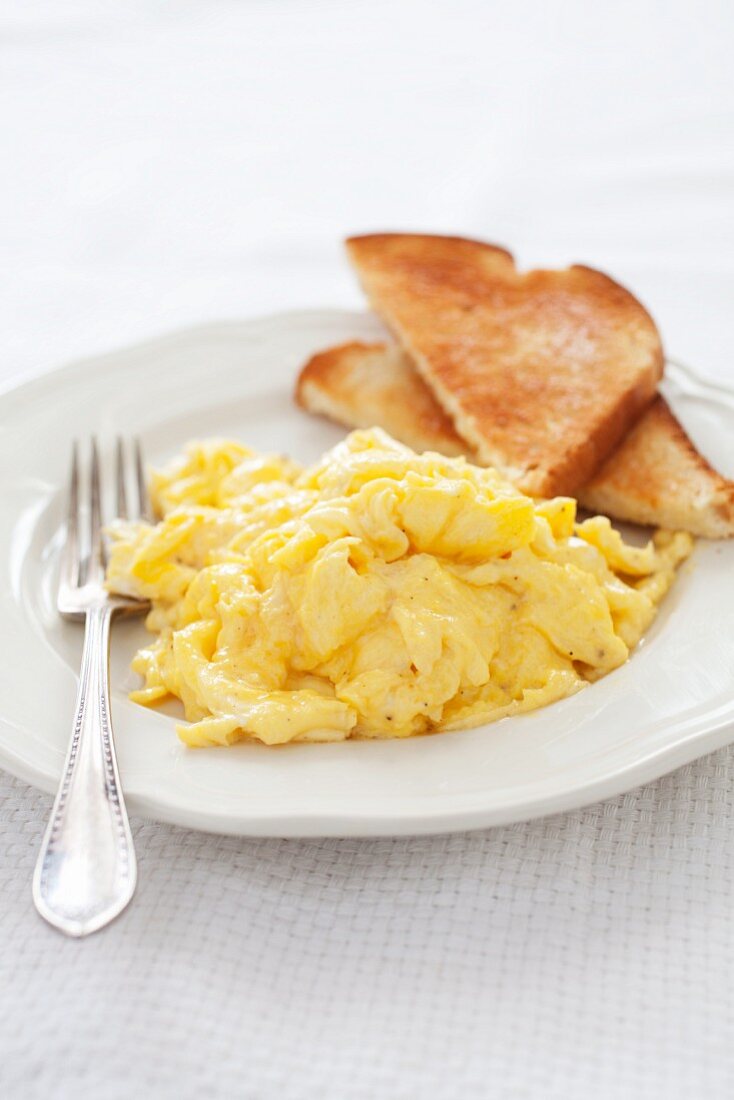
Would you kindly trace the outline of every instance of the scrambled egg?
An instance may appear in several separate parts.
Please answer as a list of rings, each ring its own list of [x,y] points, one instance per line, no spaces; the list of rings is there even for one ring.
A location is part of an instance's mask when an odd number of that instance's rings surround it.
[[[650,623],[680,561],[691,551],[690,536],[660,532],[644,549],[627,545],[605,517],[576,522],[576,502],[565,497],[534,504],[493,471],[431,453],[418,455],[378,430],[354,432],[310,468],[227,441],[194,442],[167,469],[154,473],[151,488],[159,523],[117,523],[113,528],[108,584],[112,590],[152,600],[147,626],[157,637],[132,663],[146,684],[131,697],[146,706],[173,695],[183,702],[188,723],[178,727],[179,736],[190,746],[225,745],[250,737],[271,745],[292,741],[334,741],[354,736],[389,738],[467,727],[536,708],[571,694],[623,663]]]

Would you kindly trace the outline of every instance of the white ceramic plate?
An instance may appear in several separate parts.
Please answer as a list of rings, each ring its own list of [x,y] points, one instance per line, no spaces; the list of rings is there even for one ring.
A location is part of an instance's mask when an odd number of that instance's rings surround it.
[[[123,782],[131,811],[198,829],[246,835],[310,836],[431,833],[505,823],[576,807],[623,791],[734,740],[734,544],[699,542],[648,637],[626,665],[578,695],[533,713],[469,731],[401,741],[267,747],[246,743],[230,749],[188,750],[175,737],[172,716],[132,705],[125,696],[133,681],[127,665],[145,630],[139,621],[118,624],[113,632],[112,677],[115,728]],[[140,432],[150,461],[160,462],[193,436],[233,435],[260,449],[284,451],[309,462],[342,436],[341,430],[295,409],[290,396],[296,369],[312,351],[350,338],[378,338],[383,330],[369,315],[338,312],[306,312],[198,328],[58,371],[0,396],[0,567],[2,574],[0,633],[0,764],[48,792],[56,788],[68,737],[82,637],[79,627],[59,621],[52,599],[70,439],[96,431],[109,449],[116,432]],[[725,472],[734,473],[734,394],[671,365],[665,393],[695,438]]]

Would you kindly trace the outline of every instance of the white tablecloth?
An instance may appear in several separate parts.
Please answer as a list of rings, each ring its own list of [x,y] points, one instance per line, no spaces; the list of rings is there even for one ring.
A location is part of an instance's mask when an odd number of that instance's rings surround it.
[[[609,270],[636,290],[655,312],[671,352],[713,375],[734,380],[730,318],[734,286],[733,11],[730,3],[515,3],[277,0],[100,3],[6,0],[0,13],[0,245],[0,381],[26,376],[67,360],[192,322],[302,306],[356,305],[360,300],[338,245],[345,233],[374,228],[422,228],[480,235],[513,246],[523,263],[585,261]],[[134,905],[112,928],[78,944],[43,926],[30,905],[29,878],[51,800],[6,776],[1,778],[0,1096],[13,1098],[242,1097],[264,1100],[367,1100],[374,1098],[727,1098],[734,1094],[733,751],[725,750],[622,798],[562,817],[470,835],[371,841],[239,841],[136,822],[141,884]]]

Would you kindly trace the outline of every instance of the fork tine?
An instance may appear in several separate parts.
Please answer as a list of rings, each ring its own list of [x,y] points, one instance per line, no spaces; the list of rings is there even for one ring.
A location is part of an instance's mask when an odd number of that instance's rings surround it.
[[[124,447],[122,437],[118,435],[116,449],[116,516],[121,519],[127,519],[128,517],[124,461]]]
[[[75,587],[79,580],[80,563],[78,526],[79,480],[78,444],[75,440],[72,447],[72,458],[68,494],[68,508],[66,534],[61,560],[61,566],[59,582],[61,586]]]
[[[135,437],[134,442],[134,458],[138,504],[138,513],[140,518],[149,522],[153,522],[153,516],[146,485],[145,477],[143,456],[141,443],[139,437]]]
[[[100,468],[98,448],[96,437],[92,437],[91,444],[90,507],[90,532],[87,582],[101,580],[104,574],[105,562],[105,552],[102,534],[102,512],[100,478]]]

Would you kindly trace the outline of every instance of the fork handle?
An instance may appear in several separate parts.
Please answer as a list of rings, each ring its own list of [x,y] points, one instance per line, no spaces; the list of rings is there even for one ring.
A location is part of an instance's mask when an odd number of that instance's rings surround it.
[[[47,921],[66,934],[79,937],[103,927],[124,909],[134,893],[137,875],[135,853],[120,784],[113,739],[108,686],[109,637],[112,608],[103,604],[87,611],[84,644],[75,719],[63,774],[34,873],[33,892],[36,908]]]

